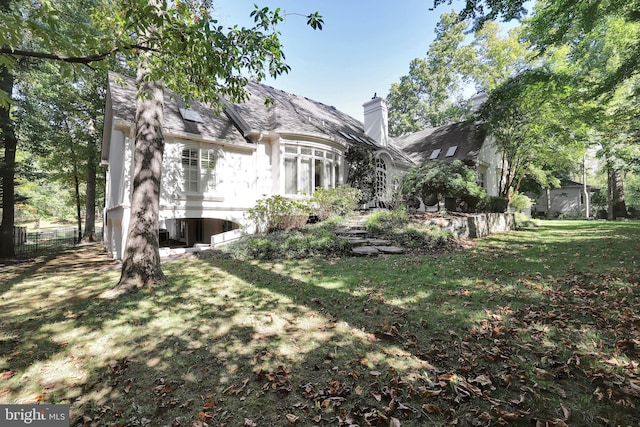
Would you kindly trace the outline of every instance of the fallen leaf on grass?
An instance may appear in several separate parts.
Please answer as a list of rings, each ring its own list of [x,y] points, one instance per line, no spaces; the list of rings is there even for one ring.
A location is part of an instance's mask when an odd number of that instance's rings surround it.
[[[8,379],[12,377],[16,374],[17,371],[13,370],[7,370],[9,371],[4,371],[0,373],[0,379],[4,380]]]
[[[433,404],[423,404],[422,406],[422,410],[423,409],[429,413],[438,414],[442,413],[442,409],[438,406]]]
[[[299,419],[299,417],[293,414],[287,414],[286,417],[289,423],[295,424]]]
[[[432,389],[428,389],[422,386],[417,389],[418,394],[423,397],[432,397],[437,396],[441,394],[443,390],[441,389],[434,390]]]
[[[561,403],[560,405],[562,409],[564,417],[564,420],[568,420],[570,417],[570,410],[565,406]]]

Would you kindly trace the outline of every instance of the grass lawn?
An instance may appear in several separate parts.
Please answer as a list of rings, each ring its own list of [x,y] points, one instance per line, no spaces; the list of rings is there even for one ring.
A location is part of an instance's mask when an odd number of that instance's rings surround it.
[[[271,261],[243,261],[221,257],[191,256],[163,264],[172,284],[111,300],[99,298],[118,281],[120,267],[95,246],[81,247],[25,263],[0,268],[0,403],[70,403],[75,426],[284,426],[293,425],[346,426],[471,426],[514,425],[533,426],[640,425],[640,222],[544,221],[540,227],[479,239],[471,248],[433,256],[404,255]]]

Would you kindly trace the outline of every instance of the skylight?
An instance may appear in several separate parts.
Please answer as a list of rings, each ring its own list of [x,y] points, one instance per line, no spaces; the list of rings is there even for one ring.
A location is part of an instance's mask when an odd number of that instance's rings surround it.
[[[453,147],[449,147],[447,153],[446,152],[446,157],[452,157],[455,153],[457,149],[457,146],[451,146]]]
[[[179,109],[181,115],[184,120],[186,120],[199,123],[203,123],[203,120],[199,113],[192,109],[186,108],[188,109],[182,108]]]
[[[351,135],[346,133],[342,131],[338,131],[344,138],[349,140],[353,140],[352,136]]]
[[[431,154],[429,159],[431,160],[436,159],[439,155],[441,151],[441,149],[434,149]]]
[[[357,135],[350,135],[352,136],[357,140],[365,144],[368,144],[368,141],[367,141],[361,137]]]

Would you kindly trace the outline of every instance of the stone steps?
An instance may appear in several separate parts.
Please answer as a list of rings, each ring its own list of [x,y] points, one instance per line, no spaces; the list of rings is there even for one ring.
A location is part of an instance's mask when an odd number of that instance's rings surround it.
[[[368,232],[363,224],[365,218],[358,217],[347,222],[341,229],[335,232],[338,238],[348,241],[352,248],[352,252],[357,255],[368,256],[387,254],[401,254],[405,252],[404,248],[394,245],[394,242],[385,239],[373,238],[368,237]]]

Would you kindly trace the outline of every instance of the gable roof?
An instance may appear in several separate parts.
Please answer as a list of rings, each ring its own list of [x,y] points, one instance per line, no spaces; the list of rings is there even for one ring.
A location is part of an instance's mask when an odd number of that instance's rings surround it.
[[[569,188],[576,187],[583,188],[584,184],[570,179],[562,179],[561,181],[561,185],[559,189]],[[601,188],[596,186],[587,185],[588,190],[597,190]]]
[[[469,122],[461,122],[428,129],[394,138],[394,142],[401,149],[415,162],[419,164],[432,160],[461,160],[466,164],[472,166],[476,164],[478,155],[486,136],[486,128],[480,124]]]

